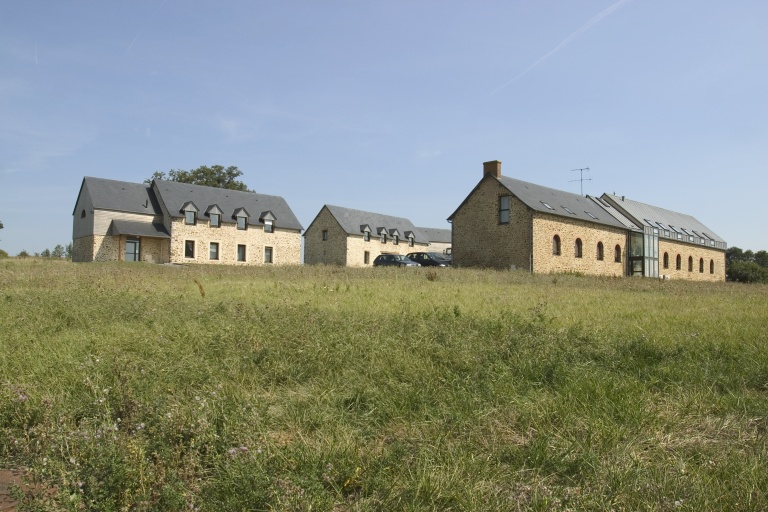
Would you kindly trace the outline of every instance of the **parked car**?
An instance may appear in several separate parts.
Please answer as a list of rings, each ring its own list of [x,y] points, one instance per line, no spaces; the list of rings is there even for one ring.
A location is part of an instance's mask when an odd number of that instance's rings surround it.
[[[445,258],[442,253],[432,252],[416,252],[412,253],[408,253],[406,257],[418,263],[422,266],[427,266],[446,267],[451,265],[451,261]]]
[[[373,266],[387,266],[410,267],[417,267],[422,265],[402,255],[394,254],[381,254],[374,259]]]

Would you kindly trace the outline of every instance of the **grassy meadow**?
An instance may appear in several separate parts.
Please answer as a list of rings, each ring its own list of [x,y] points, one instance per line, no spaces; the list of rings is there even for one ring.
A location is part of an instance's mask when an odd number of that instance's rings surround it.
[[[231,511],[248,510],[342,511],[367,510],[767,510],[768,499],[768,286],[544,275],[463,269],[347,269],[331,267],[243,268],[205,266],[172,267],[141,264],[74,264],[58,261],[0,259],[0,468],[26,468],[40,493],[20,497],[22,510],[169,510]]]

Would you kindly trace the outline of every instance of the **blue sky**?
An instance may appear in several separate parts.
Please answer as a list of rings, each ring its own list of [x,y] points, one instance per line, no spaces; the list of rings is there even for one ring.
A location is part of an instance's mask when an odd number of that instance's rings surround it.
[[[768,2],[707,0],[453,1],[260,1],[134,0],[125,2],[37,0],[0,0],[0,222],[0,247],[11,254],[40,251],[71,241],[72,210],[84,175],[140,182],[155,172],[217,164],[239,166],[246,184],[258,192],[284,196],[305,228],[325,203],[407,217],[419,226],[440,227],[480,179],[483,161],[502,160],[502,174],[562,190],[580,192],[577,168],[586,168],[584,194],[616,193],[649,204],[693,215],[733,246],[756,250],[768,247]]]

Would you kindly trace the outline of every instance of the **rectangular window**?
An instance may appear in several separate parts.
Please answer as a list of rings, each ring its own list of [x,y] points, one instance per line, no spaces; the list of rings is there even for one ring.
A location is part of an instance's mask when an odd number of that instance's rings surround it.
[[[186,240],[185,243],[185,258],[194,258],[195,256],[195,242],[192,240]]]
[[[499,224],[505,224],[509,223],[510,215],[510,196],[501,196],[499,199]]]
[[[386,244],[387,239],[387,235],[384,233],[382,233],[380,239],[380,240],[382,244]]]
[[[218,260],[219,258],[219,243],[215,242],[211,242],[209,248],[209,259],[212,260]]]
[[[237,217],[237,229],[240,230],[246,230],[247,228],[247,217]]]
[[[213,227],[220,227],[220,214],[217,214],[213,213],[211,214],[210,215],[210,226]]]
[[[196,223],[196,212],[194,211],[186,211],[185,214],[185,224],[190,225],[195,225]]]
[[[264,232],[268,233],[272,233],[273,231],[273,225],[272,221],[265,221],[264,226]]]
[[[394,237],[393,235],[393,245],[398,245],[399,243],[399,238],[396,234]]]
[[[328,239],[328,230],[322,230],[322,239],[323,241],[327,241]]]
[[[415,238],[411,237],[409,239],[409,245],[410,247],[414,247],[414,239]]]
[[[241,262],[245,262],[246,260],[246,245],[241,244],[237,244],[237,261]]]
[[[370,240],[370,232],[366,231],[364,233],[364,241],[369,242]]]
[[[368,265],[370,262],[370,253],[369,251],[365,251],[364,254],[364,264]]]
[[[271,247],[265,247],[264,250],[264,263],[273,263],[273,248]]]

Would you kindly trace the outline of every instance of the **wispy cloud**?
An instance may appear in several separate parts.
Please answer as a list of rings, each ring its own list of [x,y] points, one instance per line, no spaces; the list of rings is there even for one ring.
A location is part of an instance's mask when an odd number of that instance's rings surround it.
[[[517,75],[490,93],[491,97],[510,85],[536,67],[557,52],[572,42],[625,4],[632,0],[619,0],[589,20],[579,28],[568,36],[554,48]]]
[[[138,38],[153,19],[158,12],[164,4],[166,0],[162,0],[151,16],[149,18],[144,24],[133,39],[127,48],[123,56],[124,57],[127,55]]]

